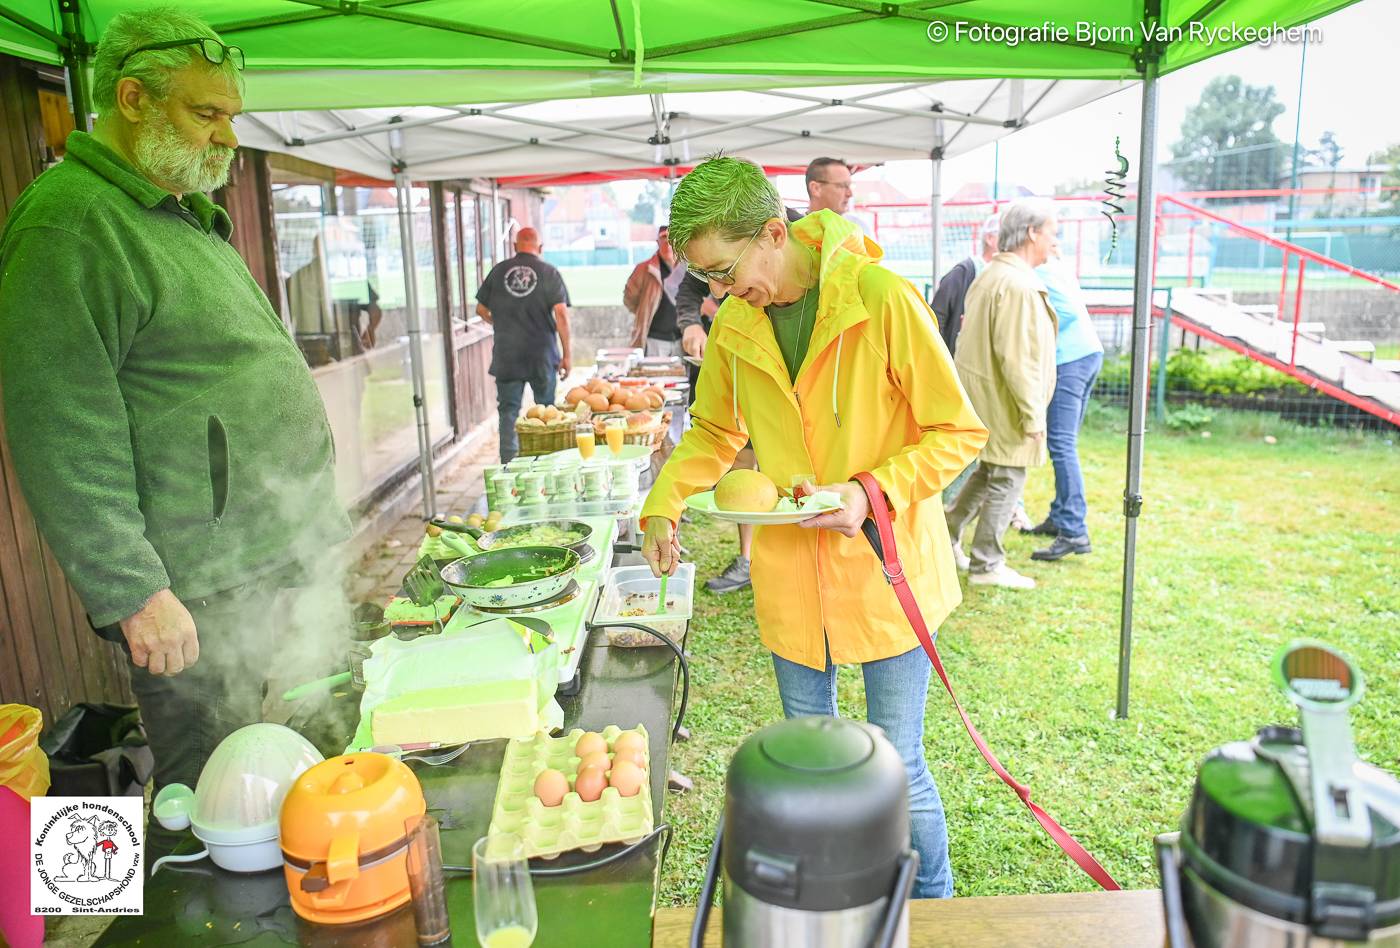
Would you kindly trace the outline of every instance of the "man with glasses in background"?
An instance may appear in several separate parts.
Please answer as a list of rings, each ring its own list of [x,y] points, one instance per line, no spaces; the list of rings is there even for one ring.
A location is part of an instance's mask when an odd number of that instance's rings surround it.
[[[0,237],[0,376],[8,441],[21,487],[41,531],[100,635],[123,646],[155,765],[155,790],[177,781],[194,787],[212,749],[233,730],[260,720],[271,666],[296,675],[298,662],[343,653],[349,613],[332,563],[350,525],[336,497],[332,437],[322,400],[305,360],[230,240],[231,218],[206,195],[227,183],[237,144],[231,121],[241,112],[241,54],[199,19],[171,7],[117,14],[101,37],[94,64],[95,131],[71,133],[64,162],[40,175],[19,197]],[[147,862],[174,841],[154,826]],[[320,586],[276,605],[285,590],[315,582]],[[291,629],[271,617],[290,616]]]
[[[719,301],[713,297],[703,277],[690,272],[679,288],[676,299],[677,321],[685,354],[697,359],[703,358],[710,322]],[[809,201],[808,214],[825,209],[844,216],[849,209],[852,195],[852,173],[849,165],[837,158],[819,157],[809,163],[804,178]],[[739,553],[719,576],[709,579],[705,585],[713,592],[723,594],[750,587],[750,561],[754,532],[753,525],[741,523],[738,527]],[[733,467],[753,469],[756,463],[751,446],[747,446],[739,452]],[[789,222],[799,220],[803,214],[789,207],[784,210]],[[699,369],[691,366],[691,394],[693,398]]]

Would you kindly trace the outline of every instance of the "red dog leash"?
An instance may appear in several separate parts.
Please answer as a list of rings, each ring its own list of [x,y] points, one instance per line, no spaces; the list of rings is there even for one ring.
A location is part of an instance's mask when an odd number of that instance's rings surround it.
[[[898,555],[886,501],[883,492],[871,474],[862,471],[853,478],[863,487],[869,499],[871,516],[862,525],[862,529],[881,561],[886,578],[891,585],[906,616],[979,752],[990,767],[1022,800],[1040,824],[1056,843],[1077,865],[1106,890],[1120,890],[1120,886],[1081,844],[1030,798],[1030,788],[1018,782],[1001,764],[986,743],[957,699],[913,594],[909,587]]]

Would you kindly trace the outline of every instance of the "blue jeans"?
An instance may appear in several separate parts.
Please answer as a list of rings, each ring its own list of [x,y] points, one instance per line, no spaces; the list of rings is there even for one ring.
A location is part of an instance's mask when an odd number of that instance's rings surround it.
[[[547,363],[542,363],[533,371],[519,378],[497,378],[496,383],[497,390],[500,458],[503,463],[510,461],[518,454],[519,446],[515,425],[520,413],[525,385],[529,383],[535,403],[545,405],[554,404],[558,371]]]
[[[1060,535],[1073,538],[1087,536],[1086,516],[1087,510],[1083,478],[1077,453],[1077,441],[1093,386],[1102,365],[1102,352],[1093,354],[1058,366],[1054,393],[1047,411],[1047,450],[1053,465],[1055,477],[1055,498],[1050,508],[1048,519],[1058,530]]]
[[[913,898],[951,898],[953,891],[945,814],[939,793],[924,756],[923,727],[931,665],[921,646],[900,655],[862,664],[868,721],[882,728],[902,758],[909,778],[909,800],[913,848],[919,853],[920,863],[913,889]],[[824,672],[772,655],[778,688],[786,718],[814,715],[837,716],[836,695],[836,669],[828,657]]]

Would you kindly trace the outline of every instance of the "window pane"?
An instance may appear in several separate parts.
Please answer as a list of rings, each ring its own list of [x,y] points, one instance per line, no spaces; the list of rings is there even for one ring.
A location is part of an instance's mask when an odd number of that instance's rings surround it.
[[[337,188],[338,216],[322,217],[319,230],[332,331],[312,367],[328,413],[337,448],[337,488],[342,500],[350,504],[360,499],[393,472],[413,462],[417,455],[416,419],[413,404],[401,243],[395,193],[392,188]],[[427,189],[413,189],[414,256],[417,266],[429,429],[434,441],[450,434],[443,339],[437,319]],[[284,229],[290,240],[300,233],[291,216]],[[298,332],[298,340],[310,357],[311,335]],[[279,213],[279,242],[285,226]]]
[[[462,259],[460,242],[458,236],[458,201],[456,192],[452,190],[444,190],[444,218],[443,225],[447,267],[446,279],[451,303],[450,314],[453,318],[464,319],[461,279]]]

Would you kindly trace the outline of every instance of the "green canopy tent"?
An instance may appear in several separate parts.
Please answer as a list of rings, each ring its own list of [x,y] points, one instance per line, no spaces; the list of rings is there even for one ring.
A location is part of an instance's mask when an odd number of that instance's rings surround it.
[[[251,110],[274,111],[501,103],[596,97],[962,79],[1140,80],[1143,85],[1137,207],[1153,207],[1158,77],[1320,18],[1356,0],[942,0],[753,0],[699,3],[695,0],[526,0],[508,5],[476,0],[178,0],[181,7],[201,16],[247,54],[246,105]],[[0,52],[67,67],[80,127],[88,124],[86,61],[105,24],[118,12],[149,5],[128,0],[6,0],[0,7]],[[1136,222],[1130,425],[1124,507],[1126,525],[1117,714],[1127,714],[1136,524],[1139,511],[1151,294],[1152,214],[1139,213]],[[411,279],[409,313],[417,390],[421,393],[421,353]],[[419,412],[425,491],[432,491],[425,416]],[[402,169],[396,177],[405,216],[408,176]],[[938,108],[929,108],[930,124],[939,122]]]

